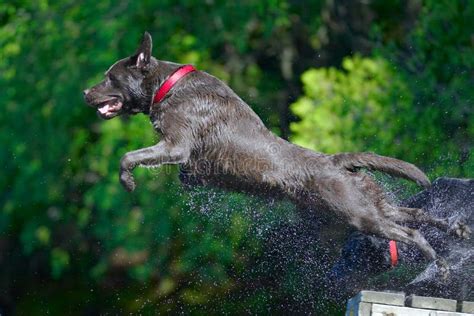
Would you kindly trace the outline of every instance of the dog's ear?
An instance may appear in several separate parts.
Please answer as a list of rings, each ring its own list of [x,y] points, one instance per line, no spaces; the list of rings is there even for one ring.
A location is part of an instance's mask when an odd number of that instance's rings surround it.
[[[152,39],[151,35],[147,32],[145,32],[142,39],[140,46],[132,57],[132,60],[137,68],[141,68],[142,69],[147,67],[149,63],[151,58],[152,44]]]

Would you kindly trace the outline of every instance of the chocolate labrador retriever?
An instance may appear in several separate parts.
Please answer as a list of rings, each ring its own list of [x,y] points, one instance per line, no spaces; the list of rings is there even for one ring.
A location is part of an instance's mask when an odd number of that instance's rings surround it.
[[[130,114],[143,113],[149,116],[156,131],[162,135],[158,144],[125,154],[120,163],[120,182],[129,191],[136,189],[132,171],[136,166],[159,166],[163,164],[179,164],[181,168],[180,178],[185,184],[214,186],[256,194],[291,199],[301,210],[319,212],[330,211],[362,232],[416,245],[429,260],[435,260],[445,276],[448,271],[446,264],[418,231],[402,224],[410,222],[419,222],[428,224],[467,239],[471,230],[462,220],[456,220],[449,224],[447,220],[432,217],[420,209],[394,206],[388,203],[381,189],[368,174],[357,172],[361,168],[380,171],[414,181],[425,188],[431,185],[428,179],[416,166],[403,161],[370,153],[344,153],[329,155],[315,152],[288,142],[270,132],[251,108],[222,81],[202,71],[197,71],[193,67],[158,60],[151,56],[152,37],[146,32],[140,46],[134,55],[118,61],[105,72],[105,80],[84,92],[86,102],[96,109],[102,118],[109,119],[124,113]]]

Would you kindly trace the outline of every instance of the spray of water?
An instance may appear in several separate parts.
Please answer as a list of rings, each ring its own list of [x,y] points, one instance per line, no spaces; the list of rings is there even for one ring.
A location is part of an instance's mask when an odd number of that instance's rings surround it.
[[[451,275],[448,281],[441,281],[436,266],[426,261],[416,248],[410,245],[399,244],[400,266],[391,269],[385,240],[370,236],[363,236],[365,244],[348,247],[350,251],[343,251],[349,230],[343,225],[319,218],[316,214],[303,215],[298,213],[291,203],[250,197],[244,195],[199,187],[181,193],[187,202],[183,211],[202,215],[208,221],[220,224],[227,223],[237,214],[246,219],[245,234],[259,241],[259,248],[244,272],[237,281],[242,284],[242,291],[234,295],[234,299],[244,299],[262,292],[260,299],[270,312],[275,310],[330,315],[341,307],[346,299],[361,289],[390,290],[400,290],[421,295],[433,295],[463,299],[473,299],[474,269],[474,253],[472,240],[462,241],[435,228],[426,226],[417,227],[439,253],[450,263]],[[463,216],[472,226],[474,203],[474,181],[441,179],[433,183],[432,189],[414,196],[408,203],[421,203],[426,211],[435,216],[453,220]],[[393,184],[393,180],[383,178],[379,181],[389,193],[393,203],[403,204],[402,196],[403,186]],[[367,249],[371,250],[369,255],[359,253]]]

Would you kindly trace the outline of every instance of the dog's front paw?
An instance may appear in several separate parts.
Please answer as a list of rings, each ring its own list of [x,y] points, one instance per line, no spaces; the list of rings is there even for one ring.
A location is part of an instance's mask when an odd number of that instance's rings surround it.
[[[135,191],[134,190],[136,186],[134,178],[131,172],[127,171],[121,171],[120,176],[120,181],[124,188],[129,192]]]

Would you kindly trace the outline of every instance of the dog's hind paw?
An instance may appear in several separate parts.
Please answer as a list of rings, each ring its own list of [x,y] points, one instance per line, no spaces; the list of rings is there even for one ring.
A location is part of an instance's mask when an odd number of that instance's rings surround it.
[[[450,233],[460,238],[464,239],[468,239],[470,238],[471,230],[470,228],[465,221],[461,219],[457,219],[457,220],[453,222],[450,226]]]
[[[120,181],[124,188],[129,192],[135,191],[134,190],[136,186],[132,173],[128,171],[122,171],[120,174]]]
[[[450,269],[448,264],[446,260],[442,258],[440,258],[435,261],[436,266],[438,270],[438,274],[440,278],[442,281],[446,281],[448,278],[450,274]]]

